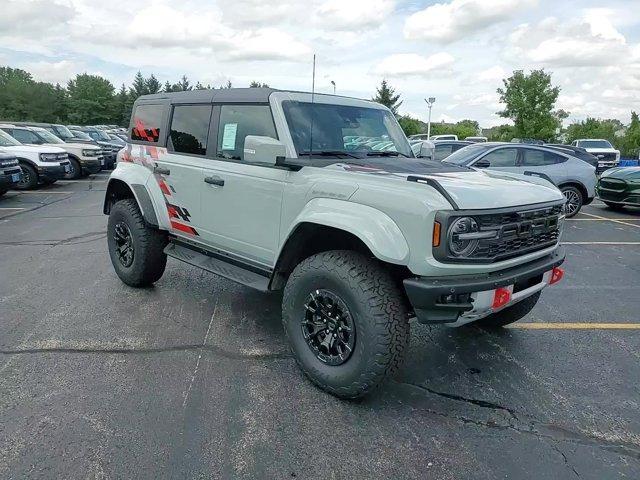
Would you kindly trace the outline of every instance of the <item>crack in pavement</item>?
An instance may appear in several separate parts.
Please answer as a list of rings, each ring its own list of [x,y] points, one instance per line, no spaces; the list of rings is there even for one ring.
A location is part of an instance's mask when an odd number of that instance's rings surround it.
[[[106,231],[100,231],[96,232],[90,232],[80,235],[74,236],[59,240],[31,240],[16,242],[0,242],[0,245],[11,246],[51,246],[53,247],[61,245],[73,245],[87,243],[104,238],[106,238]],[[77,241],[87,239],[91,237],[91,240],[83,241]]]
[[[291,358],[291,354],[287,353],[254,353],[232,352],[213,345],[191,344],[185,344],[183,345],[175,345],[163,347],[135,348],[84,348],[62,347],[40,348],[8,349],[4,349],[0,350],[0,355],[20,355],[53,353],[70,354],[120,354],[143,355],[172,352],[193,351],[203,350],[217,356],[235,360],[274,360]]]
[[[471,399],[450,394],[443,394],[439,392],[434,392],[423,386],[405,382],[396,382],[397,385],[410,387],[421,392],[427,392],[451,400],[460,401],[484,408],[488,408],[499,411],[505,411],[509,413],[511,418],[506,422],[491,420],[486,421],[426,408],[425,411],[434,415],[452,419],[479,427],[502,430],[510,430],[522,434],[534,436],[541,439],[551,440],[557,442],[565,442],[585,446],[595,446],[605,450],[638,460],[640,460],[640,444],[632,442],[609,440],[603,435],[591,435],[581,431],[577,431],[558,425],[543,422],[528,415],[517,414],[514,410],[503,406],[482,400]],[[527,417],[526,420],[521,419],[522,416]]]
[[[566,466],[571,469],[576,476],[580,477],[580,476],[576,469],[569,462],[565,454],[559,449],[557,445],[552,445],[552,448],[556,451],[561,455]]]

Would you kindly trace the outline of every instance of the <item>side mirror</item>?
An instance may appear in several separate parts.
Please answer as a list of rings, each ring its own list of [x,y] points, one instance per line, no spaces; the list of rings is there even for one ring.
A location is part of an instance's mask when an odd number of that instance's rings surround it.
[[[276,165],[277,157],[286,157],[286,146],[281,142],[273,138],[264,136],[249,135],[245,137],[244,148],[244,159],[246,162],[270,165]]]
[[[487,168],[491,166],[489,161],[485,159],[482,159],[480,160],[474,164],[472,166],[476,168]]]
[[[420,146],[420,149],[418,155],[419,158],[423,158],[434,159],[435,149],[435,145],[433,142],[429,141],[423,141]]]

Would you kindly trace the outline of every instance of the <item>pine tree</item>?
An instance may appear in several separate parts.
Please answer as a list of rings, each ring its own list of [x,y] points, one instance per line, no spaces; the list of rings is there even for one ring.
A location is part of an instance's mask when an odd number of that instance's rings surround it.
[[[174,91],[188,91],[192,90],[192,87],[186,75],[183,75],[179,82],[173,86]]]
[[[387,107],[396,115],[398,114],[398,110],[402,103],[400,100],[400,94],[395,94],[395,89],[394,89],[388,85],[387,81],[383,79],[380,86],[376,91],[376,96],[372,100],[383,105]]]
[[[136,100],[140,96],[148,94],[149,92],[146,85],[146,81],[140,71],[138,71],[134,78],[133,84],[130,88],[130,93]]]
[[[148,94],[154,94],[160,92],[162,87],[161,83],[158,80],[152,73],[144,82],[145,88]]]
[[[173,91],[173,88],[169,81],[166,81],[164,86],[163,89],[164,92],[169,93]]]

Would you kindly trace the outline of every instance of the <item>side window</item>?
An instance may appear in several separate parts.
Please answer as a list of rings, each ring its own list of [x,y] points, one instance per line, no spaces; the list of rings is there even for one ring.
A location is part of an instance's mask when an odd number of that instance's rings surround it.
[[[200,155],[206,155],[206,150],[211,117],[212,105],[185,105],[183,106],[175,106],[173,112],[170,129],[170,147],[176,152]]]
[[[160,126],[162,121],[163,107],[162,105],[143,104],[136,107],[133,113],[131,130],[130,132],[132,140],[153,143],[157,143],[160,137]]]
[[[482,160],[488,161],[491,167],[515,167],[518,153],[517,149],[513,148],[504,148],[492,152],[482,157]]]
[[[540,150],[526,149],[523,152],[523,166],[544,166],[551,165],[564,162],[564,158],[560,155],[550,152]]]
[[[15,139],[22,143],[29,144],[37,144],[42,143],[37,135],[27,130],[18,129],[14,129],[11,134]]]
[[[244,141],[246,136],[251,135],[265,136],[277,139],[277,136],[269,105],[223,105],[221,108],[217,142],[217,156],[239,160],[244,160]]]
[[[435,150],[434,160],[439,161],[440,161],[449,156],[452,152],[452,145],[436,145]]]

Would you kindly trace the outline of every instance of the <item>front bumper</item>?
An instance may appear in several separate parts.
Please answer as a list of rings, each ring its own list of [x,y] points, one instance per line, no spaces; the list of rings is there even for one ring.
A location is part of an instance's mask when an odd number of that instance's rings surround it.
[[[8,169],[5,171],[0,170],[0,190],[7,190],[15,187],[19,182],[22,178],[22,171],[19,167],[17,168]]]
[[[640,205],[640,188],[634,188],[628,184],[624,188],[615,190],[604,188],[600,185],[596,187],[596,193],[598,198],[604,202],[613,203],[621,205],[638,206]]]
[[[559,246],[552,254],[528,263],[500,271],[476,275],[464,275],[441,277],[417,277],[404,279],[405,290],[419,323],[444,323],[461,324],[480,319],[494,312],[489,302],[488,309],[486,302],[488,294],[492,296],[494,290],[503,287],[511,287],[512,295],[510,303],[501,307],[505,308],[543,289],[548,283],[548,273],[565,261],[565,249]]]
[[[99,156],[95,158],[88,158],[80,159],[80,163],[82,167],[82,169],[91,174],[98,173],[102,168],[102,164],[103,162]]]
[[[52,181],[64,178],[64,175],[70,171],[70,163],[67,161],[59,163],[59,165],[43,166],[38,166],[37,171],[38,177],[40,181]]]

